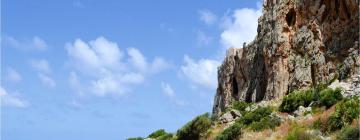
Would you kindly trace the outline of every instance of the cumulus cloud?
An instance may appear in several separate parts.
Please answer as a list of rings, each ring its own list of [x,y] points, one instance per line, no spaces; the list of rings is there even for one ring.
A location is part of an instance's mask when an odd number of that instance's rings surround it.
[[[4,45],[8,45],[17,49],[25,51],[30,50],[36,50],[43,51],[47,49],[48,47],[47,43],[44,40],[37,36],[32,37],[34,38],[29,39],[19,40],[15,38],[10,36],[4,35],[2,38],[2,43],[4,43]]]
[[[170,65],[163,58],[157,57],[150,63],[145,56],[141,52],[141,51],[135,48],[130,48],[124,49],[125,51],[121,50],[117,43],[110,41],[103,37],[98,37],[97,39],[87,42],[85,42],[80,39],[76,39],[74,43],[67,43],[65,47],[68,53],[70,66],[75,68],[74,72],[71,72],[69,77],[70,85],[77,88],[87,90],[95,95],[102,96],[109,95],[121,95],[132,90],[131,86],[142,84],[148,76],[165,69]],[[82,84],[80,84],[80,79],[87,79]],[[77,75],[75,71],[78,71],[82,75]],[[76,91],[83,94],[86,91]]]
[[[28,102],[22,99],[18,96],[14,94],[10,94],[2,87],[0,87],[0,94],[1,102],[1,106],[7,106],[11,107],[24,108],[28,107]]]
[[[128,54],[130,58],[129,57],[130,63],[138,69],[143,71],[144,70],[147,68],[147,63],[145,58],[140,51],[135,48],[129,48],[128,50]]]
[[[31,67],[32,67],[36,70],[42,73],[51,73],[51,68],[47,60],[43,59],[38,59],[40,60],[31,60],[30,63]]]
[[[182,75],[183,75],[193,83],[200,86],[212,89],[216,88],[217,84],[217,69],[220,64],[220,62],[216,60],[209,59],[205,59],[195,60],[186,55],[184,57],[184,63],[186,63],[182,66],[180,71]]]
[[[21,81],[22,79],[21,75],[14,69],[10,67],[8,67],[7,70],[6,78],[8,81],[16,83]]]
[[[56,86],[56,84],[54,80],[50,77],[44,74],[40,73],[39,72],[38,76],[41,82],[45,85],[52,88]]]
[[[200,16],[200,20],[204,22],[205,24],[210,25],[214,24],[217,20],[217,17],[214,13],[207,9],[203,9],[205,10],[200,10],[199,13]]]
[[[56,83],[54,79],[50,76],[52,72],[50,65],[46,59],[37,59],[39,60],[32,59],[34,60],[30,60],[30,65],[33,69],[37,71],[39,80],[40,80],[43,85],[53,88],[56,86]]]
[[[221,34],[221,39],[220,41],[226,49],[232,47],[240,48],[242,47],[244,42],[250,43],[255,37],[257,33],[257,27],[258,19],[261,15],[261,8],[256,9],[246,8],[242,8],[244,9],[239,9],[235,10],[231,16],[227,15],[223,18],[222,25],[223,31]]]

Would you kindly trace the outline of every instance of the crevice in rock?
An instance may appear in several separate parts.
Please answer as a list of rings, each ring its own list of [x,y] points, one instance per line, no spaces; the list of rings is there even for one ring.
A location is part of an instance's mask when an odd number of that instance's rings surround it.
[[[238,92],[239,90],[238,89],[238,85],[237,81],[235,77],[233,77],[232,80],[232,89],[233,87],[232,92],[232,97],[236,98],[237,100],[238,96]]]
[[[315,87],[316,86],[315,73],[315,68],[314,64],[311,64],[311,74],[312,86]]]
[[[339,18],[339,4],[340,6],[339,0],[335,0],[335,9],[336,17]]]
[[[288,13],[286,15],[286,21],[288,25],[288,26],[292,26],[295,25],[296,19],[296,13],[294,9],[292,9],[294,8],[290,9]]]
[[[351,19],[351,15],[347,5],[344,1],[342,1],[342,5],[346,15],[347,19]]]

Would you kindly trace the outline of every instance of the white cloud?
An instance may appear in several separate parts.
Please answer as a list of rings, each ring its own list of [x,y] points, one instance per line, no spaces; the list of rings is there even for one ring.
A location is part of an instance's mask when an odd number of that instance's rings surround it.
[[[235,10],[232,16],[225,15],[224,19],[223,17],[222,27],[224,30],[221,34],[221,42],[226,49],[232,47],[240,48],[242,47],[244,42],[250,43],[255,37],[257,33],[258,18],[261,16],[261,8],[256,9],[244,8],[243,9],[239,9]]]
[[[200,20],[204,22],[205,24],[210,25],[214,24],[217,20],[217,16],[209,10],[205,9],[206,10],[200,10],[199,12],[200,16]]]
[[[184,63],[185,63],[181,68],[181,73],[193,83],[197,85],[212,89],[216,88],[217,84],[217,69],[220,64],[220,62],[216,60],[206,59],[201,59],[197,61],[193,60],[193,59],[186,55],[184,57]]]
[[[7,70],[6,78],[8,81],[16,83],[16,82],[20,82],[22,79],[21,75],[14,69],[10,67],[8,67]]]
[[[40,60],[32,60],[30,61],[30,65],[36,70],[42,73],[47,73],[47,74],[51,73],[51,68],[47,60],[43,59],[38,59]]]
[[[184,106],[188,104],[185,101],[181,100],[176,97],[176,94],[174,90],[171,86],[170,84],[163,82],[161,82],[161,87],[164,94],[168,97],[169,97],[170,101],[177,105],[178,106]]]
[[[28,102],[13,94],[9,94],[3,87],[0,87],[0,94],[1,102],[1,106],[7,106],[20,108],[24,108],[28,107]]]
[[[17,49],[25,51],[30,50],[36,50],[43,51],[47,49],[48,47],[48,46],[44,40],[37,36],[32,37],[34,38],[29,39],[19,40],[15,38],[10,36],[4,35],[2,39],[2,43],[5,43],[3,44],[8,45]]]
[[[155,57],[154,61],[151,64],[150,69],[149,69],[151,73],[156,73],[166,69],[170,67],[170,66],[169,62],[168,62],[162,58],[160,57]]]
[[[197,33],[197,39],[198,45],[202,45],[200,46],[206,45],[204,46],[211,44],[213,40],[213,37],[207,35],[203,32],[199,30]]]
[[[39,80],[40,80],[43,85],[53,88],[56,87],[56,83],[54,79],[50,76],[52,72],[50,65],[47,60],[43,59],[37,59],[39,60],[32,59],[34,60],[30,60],[30,66],[37,71]]]
[[[137,68],[140,70],[146,70],[147,66],[147,63],[145,58],[140,51],[135,48],[129,48],[128,50],[128,54],[130,57],[129,59],[131,64],[132,64]]]
[[[56,84],[54,80],[50,77],[44,74],[40,73],[39,72],[38,76],[40,80],[43,84],[52,88],[56,86]]]
[[[147,61],[147,59],[141,52],[141,51],[135,48],[130,48],[126,49],[126,55],[116,43],[110,41],[103,37],[98,37],[98,38],[87,43],[79,39],[78,39],[73,43],[67,43],[65,47],[68,53],[70,65],[76,69],[82,75],[78,75],[74,72],[70,73],[69,81],[71,86],[75,88],[85,89],[77,92],[81,93],[92,93],[99,96],[104,96],[109,94],[114,95],[121,95],[132,90],[132,86],[141,84],[145,81],[146,77],[167,68],[169,64],[164,59],[157,57],[151,62]],[[80,84],[80,79],[88,79],[84,81]]]
[[[169,84],[162,82],[161,81],[161,85],[163,92],[166,96],[173,97],[174,97],[175,93],[171,86]]]

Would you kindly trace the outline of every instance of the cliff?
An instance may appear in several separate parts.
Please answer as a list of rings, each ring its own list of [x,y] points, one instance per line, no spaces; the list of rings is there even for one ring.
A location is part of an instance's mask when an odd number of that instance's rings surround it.
[[[240,100],[248,102],[258,102],[264,100],[268,100],[281,98],[293,90],[306,89],[336,79],[343,81],[354,75],[359,75],[360,71],[359,26],[359,0],[265,0],[263,6],[263,15],[259,18],[258,23],[257,35],[254,41],[240,48],[230,48],[223,63],[218,70],[218,86],[214,101],[213,114],[218,115],[226,109],[232,102]]]

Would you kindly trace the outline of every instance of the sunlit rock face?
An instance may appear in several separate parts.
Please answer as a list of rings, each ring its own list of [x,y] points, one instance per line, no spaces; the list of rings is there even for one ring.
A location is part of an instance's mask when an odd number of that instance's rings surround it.
[[[258,23],[257,35],[255,40],[242,48],[230,48],[223,63],[218,70],[218,86],[214,101],[213,114],[218,115],[235,100],[243,100],[249,102],[257,102],[263,100],[269,100],[282,97],[291,91],[308,88],[328,81],[335,78],[341,81],[360,73],[359,24],[359,0],[265,0],[263,4],[263,15],[259,18]]]

